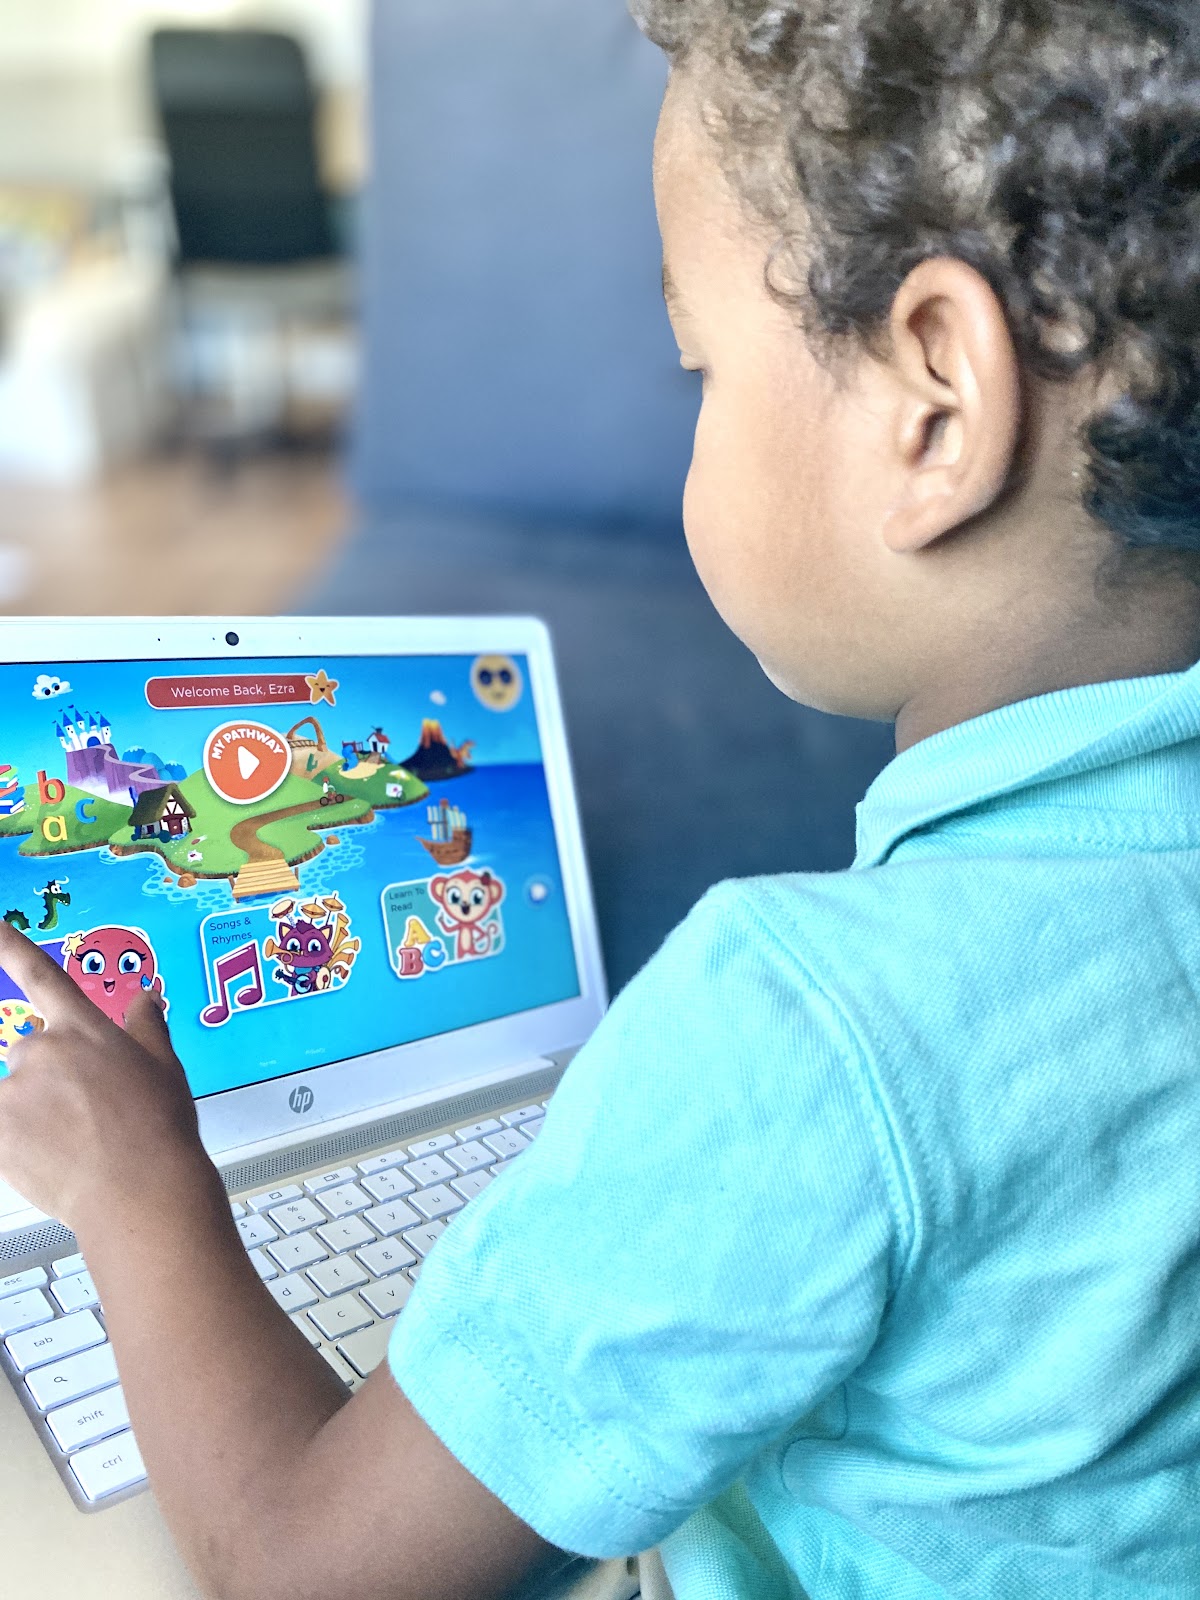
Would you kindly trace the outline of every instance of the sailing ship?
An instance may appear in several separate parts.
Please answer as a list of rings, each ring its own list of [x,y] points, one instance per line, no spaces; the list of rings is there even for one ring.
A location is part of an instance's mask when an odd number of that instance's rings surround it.
[[[427,806],[427,821],[432,838],[418,840],[441,867],[458,866],[469,858],[473,844],[473,833],[463,812],[443,798],[439,804]]]

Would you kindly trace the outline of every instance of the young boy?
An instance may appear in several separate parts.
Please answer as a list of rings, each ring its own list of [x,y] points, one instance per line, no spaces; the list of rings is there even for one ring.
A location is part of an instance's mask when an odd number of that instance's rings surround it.
[[[718,608],[787,695],[833,711],[896,721],[899,755],[863,801],[853,871],[722,885],[712,892],[627,990],[566,1075],[538,1144],[447,1232],[397,1324],[388,1362],[350,1402],[247,1264],[153,1001],[121,1033],[32,945],[0,926],[0,958],[50,1020],[0,1087],[0,1174],[75,1229],[104,1303],[137,1436],[164,1512],[206,1592],[222,1597],[461,1600],[505,1594],[563,1549],[608,1557],[659,1545],[677,1600],[1200,1597],[1200,666],[1200,243],[1200,24],[1191,0],[645,0],[643,20],[674,61],[655,159],[669,301],[685,364],[706,377],[685,517],[693,555]]]

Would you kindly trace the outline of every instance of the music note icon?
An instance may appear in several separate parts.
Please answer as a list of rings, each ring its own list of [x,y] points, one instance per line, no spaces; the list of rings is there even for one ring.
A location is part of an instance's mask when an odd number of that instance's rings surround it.
[[[217,988],[220,998],[201,1012],[201,1022],[207,1026],[218,1026],[226,1022],[231,1015],[230,986],[237,978],[250,975],[253,981],[237,993],[233,1002],[238,1008],[258,1006],[263,1001],[263,978],[260,952],[257,942],[250,942],[218,958],[214,965]]]

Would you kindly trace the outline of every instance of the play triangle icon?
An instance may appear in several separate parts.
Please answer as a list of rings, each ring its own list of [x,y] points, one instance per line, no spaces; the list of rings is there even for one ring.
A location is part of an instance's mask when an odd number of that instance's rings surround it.
[[[259,758],[244,745],[240,745],[237,750],[237,759],[239,771],[243,781],[248,780],[261,764]]]

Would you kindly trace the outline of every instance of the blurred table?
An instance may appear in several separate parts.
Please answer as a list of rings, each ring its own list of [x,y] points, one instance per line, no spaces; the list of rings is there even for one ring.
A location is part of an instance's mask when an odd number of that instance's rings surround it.
[[[166,387],[166,268],[158,263],[115,255],[73,262],[44,284],[21,291],[6,307],[4,348],[0,355],[0,474],[63,481],[77,480],[142,451],[162,425]]]

